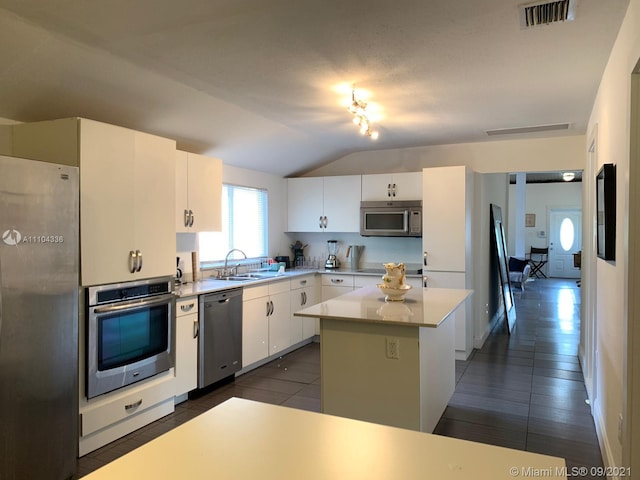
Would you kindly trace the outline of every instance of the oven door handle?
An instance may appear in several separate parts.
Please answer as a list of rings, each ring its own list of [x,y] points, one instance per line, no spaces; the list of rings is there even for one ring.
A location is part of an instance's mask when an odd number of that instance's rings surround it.
[[[145,307],[166,303],[172,300],[176,300],[174,294],[167,294],[149,299],[143,299],[131,301],[124,303],[120,303],[113,305],[102,306],[93,308],[93,312],[99,314],[125,310],[127,309]]]

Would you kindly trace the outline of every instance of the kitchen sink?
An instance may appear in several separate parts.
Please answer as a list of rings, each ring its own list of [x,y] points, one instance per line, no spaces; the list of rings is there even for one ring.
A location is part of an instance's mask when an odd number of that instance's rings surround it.
[[[243,282],[257,279],[255,278],[243,276],[229,276],[225,277],[217,278],[217,280],[228,281],[239,282]]]

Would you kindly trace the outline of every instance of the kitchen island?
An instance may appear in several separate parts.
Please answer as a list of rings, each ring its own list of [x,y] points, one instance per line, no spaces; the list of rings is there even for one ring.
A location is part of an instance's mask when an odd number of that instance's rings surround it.
[[[473,291],[463,289],[419,288],[410,290],[402,301],[388,302],[377,287],[365,287],[296,312],[295,316],[320,318],[321,374],[321,406],[324,413],[430,433],[434,430],[455,388],[455,358],[454,333],[455,323],[452,314]]]
[[[518,476],[541,476],[565,480],[565,461],[559,458],[379,425],[236,398],[232,398],[195,418],[84,477],[88,480],[236,479],[241,480],[301,479],[312,480],[361,479],[371,480],[396,478],[406,480],[473,478],[479,480],[512,479]]]

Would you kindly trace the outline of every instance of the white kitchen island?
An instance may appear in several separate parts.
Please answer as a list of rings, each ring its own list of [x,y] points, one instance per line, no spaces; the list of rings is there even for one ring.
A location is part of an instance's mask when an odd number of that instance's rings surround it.
[[[290,479],[321,480],[349,479],[376,480],[400,479],[405,480],[448,479],[505,480],[523,476],[543,476],[548,478],[565,479],[565,461],[559,458],[412,431],[236,398],[232,398],[212,409],[84,477],[88,480],[173,480],[178,479],[201,480],[223,479],[228,480],[275,480]]]
[[[454,333],[455,323],[452,314],[473,291],[460,289],[420,288],[409,291],[402,302],[387,302],[378,287],[365,287],[293,313],[302,317],[316,317],[320,319],[321,373],[321,404],[323,413],[432,433],[455,389],[455,358]]]

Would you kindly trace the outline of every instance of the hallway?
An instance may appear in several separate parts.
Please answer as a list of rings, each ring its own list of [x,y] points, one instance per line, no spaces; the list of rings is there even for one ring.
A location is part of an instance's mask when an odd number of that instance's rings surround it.
[[[567,458],[567,467],[581,466],[594,467],[602,465],[592,418],[590,414],[577,353],[580,334],[580,290],[573,280],[543,279],[527,283],[525,292],[516,292],[517,326],[513,335],[509,336],[498,328],[490,336],[481,350],[474,351],[469,360],[456,363],[456,389],[434,433],[469,440]],[[320,351],[318,343],[313,343],[240,377],[234,381],[200,397],[178,405],[175,412],[78,460],[78,478],[179,425],[233,396],[314,411],[320,411]],[[581,478],[601,478],[586,476]]]
[[[585,401],[587,396],[577,355],[580,338],[580,290],[574,280],[545,279],[528,282],[523,293],[516,289],[515,297],[517,320],[515,332],[510,336],[497,327],[480,350],[476,350],[467,362],[458,362],[456,370],[457,380],[456,389],[434,433],[443,435],[566,458],[569,469],[575,466],[597,467],[602,465],[601,455],[589,406]]]

